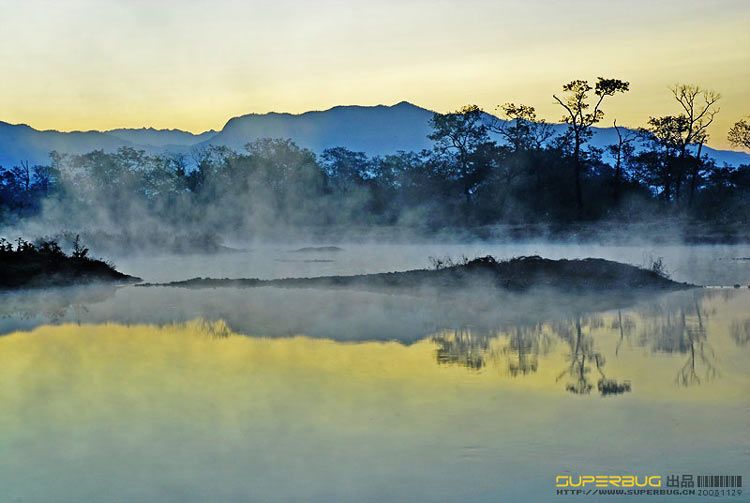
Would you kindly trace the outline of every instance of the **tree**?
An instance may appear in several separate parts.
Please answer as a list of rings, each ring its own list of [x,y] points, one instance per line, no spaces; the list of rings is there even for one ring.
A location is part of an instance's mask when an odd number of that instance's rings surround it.
[[[29,166],[29,161],[22,161],[19,166],[14,167],[12,170],[19,181],[22,188],[25,192],[29,191],[31,187],[32,177],[32,172]]]
[[[51,166],[39,165],[35,165],[33,168],[34,183],[43,196],[47,196],[49,194],[51,187],[55,185],[57,174]]]
[[[750,149],[750,122],[744,119],[742,119],[735,123],[729,131],[728,135],[728,139],[732,145],[742,148]]]
[[[366,180],[372,177],[371,163],[367,156],[364,152],[355,152],[343,147],[335,147],[324,150],[321,156],[321,164],[323,169],[333,185],[343,187],[354,185],[360,185]]]
[[[647,127],[641,130],[642,137],[648,147],[636,155],[634,160],[639,177],[648,185],[657,189],[658,196],[665,201],[671,201],[677,191],[676,187],[679,183],[678,168],[678,160],[684,135],[687,128],[686,118],[682,116],[649,117]]]
[[[582,216],[583,208],[583,199],[581,183],[583,169],[582,148],[592,135],[591,127],[600,121],[604,116],[601,106],[605,98],[614,95],[619,92],[623,93],[629,90],[629,83],[618,79],[607,79],[599,77],[593,88],[586,80],[575,80],[563,85],[563,91],[566,95],[562,99],[553,93],[553,97],[565,111],[565,115],[560,119],[567,124],[573,144],[573,160],[576,206],[579,216]],[[588,112],[591,107],[590,93],[593,89],[595,95],[593,110]]]
[[[717,93],[691,84],[678,84],[669,88],[682,110],[681,114],[650,118],[646,130],[650,134],[657,145],[661,146],[662,153],[665,157],[662,167],[669,170],[668,183],[664,198],[679,201],[682,188],[689,176],[689,185],[688,206],[692,205],[694,195],[705,170],[702,154],[702,149],[709,136],[707,131],[719,110],[716,105],[721,96]],[[696,145],[695,154],[689,149]]]
[[[617,124],[615,119],[613,125],[618,137],[618,143],[609,146],[610,153],[614,156],[615,160],[614,191],[614,201],[615,205],[619,204],[621,197],[624,179],[623,172],[623,164],[627,163],[632,158],[635,149],[632,144],[635,139],[634,135],[623,135],[621,129]]]
[[[698,85],[686,84],[678,84],[669,88],[684,112],[685,126],[684,136],[682,140],[680,156],[684,158],[687,154],[687,148],[691,145],[702,145],[708,137],[707,129],[711,125],[720,109],[716,105],[721,96],[714,91],[702,88]]]
[[[262,138],[246,144],[245,149],[258,164],[263,183],[275,193],[280,194],[286,192],[294,183],[303,185],[319,175],[318,167],[314,153],[307,149],[297,146],[291,139],[280,139]]]
[[[317,217],[311,212],[299,211],[300,207],[313,201],[321,195],[325,181],[324,176],[313,152],[297,145],[291,139],[276,139],[262,138],[249,143],[244,147],[250,156],[249,163],[253,168],[253,183],[255,195],[267,200],[271,204],[264,210],[274,212],[275,216],[286,223],[292,223],[292,220],[304,220]]]
[[[507,120],[494,122],[489,129],[499,134],[511,147],[515,152],[525,150],[540,149],[553,134],[551,127],[543,120],[538,119],[534,106],[520,104],[506,103],[499,107]]]
[[[488,130],[483,119],[484,113],[478,106],[470,105],[462,108],[455,112],[444,114],[435,113],[430,123],[434,131],[427,137],[436,142],[435,149],[441,154],[448,154],[453,156],[456,164],[458,177],[461,182],[468,209],[471,202],[471,195],[476,181],[473,175],[477,166],[472,161],[472,156],[481,145],[489,141]]]
[[[636,150],[633,143],[638,136],[633,133],[623,133],[622,129],[617,124],[617,118],[612,123],[617,134],[617,143],[608,146],[607,148],[615,161],[615,170],[613,188],[613,197],[615,206],[619,205],[622,195],[622,191],[625,181],[624,166],[630,163]]]
[[[80,235],[78,233],[74,239],[73,244],[73,248],[72,257],[79,259],[86,259],[89,249],[82,244],[80,239]]]
[[[186,171],[186,164],[183,156],[177,155],[159,155],[147,159],[141,182],[143,187],[142,191],[148,200],[152,200],[162,198],[172,198],[186,187],[185,181]]]
[[[707,128],[712,124],[719,109],[716,105],[721,95],[711,90],[704,89],[697,85],[677,84],[671,88],[672,93],[684,112],[687,127],[685,137],[681,145],[680,162],[680,175],[687,172],[690,176],[688,206],[691,206],[697,186],[702,174],[703,163],[701,157],[702,148],[708,138]],[[697,145],[697,152],[693,157],[687,150],[690,145]],[[679,182],[677,188],[679,198]]]

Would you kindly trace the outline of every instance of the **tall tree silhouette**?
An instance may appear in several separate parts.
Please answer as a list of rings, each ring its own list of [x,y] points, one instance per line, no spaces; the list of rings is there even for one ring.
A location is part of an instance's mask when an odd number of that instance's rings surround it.
[[[563,85],[563,98],[553,94],[553,97],[565,111],[562,121],[568,124],[573,150],[573,166],[576,206],[579,216],[583,214],[583,198],[581,180],[584,166],[582,148],[592,135],[591,127],[602,120],[604,113],[601,106],[605,98],[614,95],[619,92],[625,92],[629,90],[629,83],[618,79],[607,79],[599,77],[593,88],[586,80],[575,80]],[[593,90],[593,97],[590,95]]]
[[[635,151],[633,143],[637,135],[624,134],[618,125],[616,120],[613,120],[613,126],[617,134],[618,140],[617,144],[610,145],[609,149],[615,160],[615,167],[613,194],[613,201],[615,205],[619,204],[621,199],[622,189],[624,182],[624,171],[623,167],[632,157]]]
[[[480,146],[489,141],[488,129],[483,120],[483,111],[475,105],[468,105],[452,113],[444,114],[435,114],[431,121],[433,132],[427,137],[436,142],[435,149],[438,153],[454,156],[458,176],[467,205],[467,209],[471,202],[472,190],[476,184],[476,163],[472,163],[472,157]]]

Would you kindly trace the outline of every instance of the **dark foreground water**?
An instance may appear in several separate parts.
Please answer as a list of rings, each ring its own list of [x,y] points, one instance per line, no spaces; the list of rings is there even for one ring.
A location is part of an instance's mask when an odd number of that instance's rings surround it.
[[[239,289],[195,290],[126,287],[63,289],[0,295],[0,440],[0,501],[52,502],[367,501],[596,501],[598,497],[555,495],[557,475],[617,475],[660,476],[664,490],[670,475],[750,475],[750,290],[692,290],[642,298],[579,298],[555,292],[534,292],[519,296],[472,292],[436,292],[416,296],[325,290]],[[671,501],[748,501],[748,495],[657,497]]]

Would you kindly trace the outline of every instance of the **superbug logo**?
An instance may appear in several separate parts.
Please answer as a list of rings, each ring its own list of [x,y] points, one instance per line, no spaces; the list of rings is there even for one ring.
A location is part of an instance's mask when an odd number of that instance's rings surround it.
[[[588,487],[605,488],[609,487],[630,488],[658,488],[662,487],[662,477],[658,475],[636,476],[638,475],[557,475],[555,478],[555,487],[560,488],[584,488]]]

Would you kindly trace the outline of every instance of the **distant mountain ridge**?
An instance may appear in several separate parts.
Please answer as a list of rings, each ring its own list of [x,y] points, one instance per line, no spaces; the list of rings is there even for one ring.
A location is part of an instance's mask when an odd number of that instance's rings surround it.
[[[252,114],[231,118],[222,130],[207,143],[214,145],[224,145],[234,148],[241,148],[251,139],[267,137],[276,138],[290,138],[300,145],[316,152],[329,148],[339,146],[373,155],[383,155],[403,150],[419,150],[431,146],[427,136],[430,131],[429,121],[435,112],[404,102],[389,106],[382,105],[370,106],[339,106],[323,111],[310,111],[297,115],[285,113]]]
[[[196,134],[176,129],[122,128],[105,131],[77,131],[73,132],[41,131],[24,124],[14,125],[0,121],[0,166],[9,167],[24,161],[34,164],[46,164],[49,160],[49,153],[54,150],[65,153],[78,154],[98,149],[113,151],[121,147],[132,147],[152,153],[189,153],[192,148],[211,145],[221,145],[240,150],[246,143],[259,138],[290,138],[299,145],[318,153],[327,148],[339,146],[373,155],[384,155],[400,151],[420,150],[432,146],[427,136],[431,129],[429,124],[434,112],[404,101],[394,105],[358,106],[338,106],[322,111],[311,111],[300,114],[281,113],[249,114],[231,118],[220,131],[208,131]],[[704,148],[704,152],[719,164],[750,164],[750,153]],[[596,128],[592,142],[593,146],[602,147],[617,142],[614,128]],[[561,132],[566,126],[556,123],[555,132]]]
[[[126,128],[121,128],[105,131],[104,133],[115,137],[121,140],[130,142],[131,144],[161,148],[166,148],[174,146],[192,146],[198,143],[209,140],[218,133],[212,130],[197,134],[176,129],[165,129],[143,128],[138,129]]]

